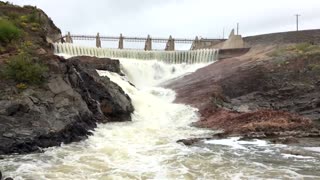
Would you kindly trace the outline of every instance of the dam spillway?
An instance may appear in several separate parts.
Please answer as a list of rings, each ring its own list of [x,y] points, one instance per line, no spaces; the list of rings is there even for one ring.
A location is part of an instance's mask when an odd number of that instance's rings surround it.
[[[68,43],[55,43],[54,48],[55,54],[63,54],[71,56],[94,56],[98,57],[119,58],[133,59],[146,60],[156,60],[171,64],[180,64],[184,63],[189,64],[208,63],[216,61],[218,59],[219,51],[218,49],[201,49],[197,50],[177,51],[150,51],[136,50],[118,49],[102,48],[98,48],[79,46]]]

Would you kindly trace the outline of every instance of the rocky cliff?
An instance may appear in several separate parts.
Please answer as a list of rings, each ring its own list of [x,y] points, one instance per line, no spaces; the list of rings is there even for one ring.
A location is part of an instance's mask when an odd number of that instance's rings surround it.
[[[14,86],[7,86],[3,85],[2,94],[0,102],[0,142],[0,154],[17,153],[22,153],[36,151],[42,148],[59,145],[62,143],[68,143],[81,140],[91,133],[88,131],[94,129],[97,123],[103,123],[111,121],[127,121],[131,120],[130,115],[134,110],[129,97],[123,92],[121,88],[112,82],[106,77],[99,77],[95,68],[119,72],[119,61],[107,59],[99,59],[87,57],[78,57],[68,60],[55,57],[56,61],[55,71],[51,71],[47,82],[40,87],[31,87],[19,93]],[[87,63],[91,64],[89,69]]]
[[[9,24],[12,32],[18,32],[10,39],[1,41],[0,69],[1,73],[0,82],[0,154],[25,153],[39,151],[43,148],[78,141],[86,138],[97,125],[97,123],[104,123],[112,121],[130,121],[133,108],[130,99],[119,86],[112,82],[106,77],[100,77],[95,70],[107,70],[120,74],[120,65],[118,60],[91,58],[93,57],[77,57],[70,59],[54,56],[50,43],[54,39],[61,36],[60,31],[53,23],[44,12],[34,7],[27,6],[23,8],[6,3],[0,2],[0,28],[6,29],[1,23]]]

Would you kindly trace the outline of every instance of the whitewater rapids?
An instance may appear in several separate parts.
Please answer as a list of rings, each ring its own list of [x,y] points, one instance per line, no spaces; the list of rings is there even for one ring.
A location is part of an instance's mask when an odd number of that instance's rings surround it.
[[[309,150],[298,147],[290,147],[283,145],[273,145],[261,140],[247,141],[239,141],[239,138],[233,138],[218,140],[203,141],[199,146],[187,147],[175,142],[180,139],[196,137],[205,137],[212,133],[211,131],[189,127],[190,123],[198,119],[197,110],[187,105],[173,103],[175,96],[175,92],[158,86],[160,84],[174,78],[178,78],[208,64],[166,64],[154,60],[146,61],[121,59],[121,69],[127,76],[123,77],[107,71],[97,71],[102,76],[106,76],[119,85],[130,97],[135,108],[131,122],[100,124],[86,141],[45,149],[44,153],[36,154],[7,156],[0,162],[0,166],[7,176],[13,177],[17,180],[38,179],[55,179],[64,180],[75,179],[79,180],[86,179],[157,179],[161,180],[170,179],[259,179],[276,178],[280,179],[319,178],[320,174],[317,167],[320,161],[320,154],[314,148]],[[288,150],[296,150],[303,151],[305,155],[297,156],[287,154]],[[134,87],[128,82],[134,83]]]

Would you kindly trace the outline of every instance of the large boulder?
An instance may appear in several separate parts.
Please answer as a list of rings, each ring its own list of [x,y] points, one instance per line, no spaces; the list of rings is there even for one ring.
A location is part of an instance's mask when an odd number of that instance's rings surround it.
[[[131,120],[131,114],[134,109],[131,103],[131,99],[118,85],[114,83],[107,77],[100,77],[95,69],[101,70],[105,70],[109,69],[113,72],[120,73],[119,62],[118,60],[103,59],[99,59],[87,57],[76,57],[67,60],[66,63],[68,68],[67,71],[67,75],[72,86],[80,93],[87,103],[91,111],[96,112],[102,122],[113,121],[126,121]]]
[[[7,96],[13,99],[4,99],[0,100],[0,154],[17,153],[24,153],[39,150],[39,147],[47,147],[59,145],[62,143],[69,143],[75,141],[79,141],[91,133],[88,131],[96,127],[95,120],[92,113],[89,109],[79,93],[72,89],[70,84],[68,90],[59,92],[51,89],[36,89],[30,88],[22,93],[14,96]],[[63,80],[59,76],[50,80],[50,83],[58,83]]]

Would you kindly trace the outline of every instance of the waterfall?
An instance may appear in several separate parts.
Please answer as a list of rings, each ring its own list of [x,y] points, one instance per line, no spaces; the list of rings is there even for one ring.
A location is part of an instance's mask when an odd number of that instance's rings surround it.
[[[183,51],[152,51],[134,50],[120,49],[100,48],[96,48],[79,46],[68,43],[54,43],[54,50],[55,54],[63,54],[69,56],[84,56],[82,55],[91,56],[101,57],[116,58],[134,59],[145,60],[156,60],[161,61],[165,63],[172,64],[180,64],[184,63],[188,64],[205,63],[215,62],[218,58],[219,51],[216,49],[206,49]]]

